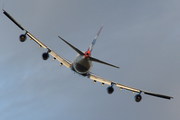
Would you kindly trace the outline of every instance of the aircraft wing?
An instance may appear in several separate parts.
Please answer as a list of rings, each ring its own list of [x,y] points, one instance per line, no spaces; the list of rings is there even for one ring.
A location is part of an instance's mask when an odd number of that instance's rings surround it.
[[[131,91],[134,93],[135,92],[141,94],[143,92],[145,94],[157,97],[168,99],[172,99],[173,97],[168,96],[159,94],[153,93],[138,89],[126,86],[119,83],[115,82],[112,81],[101,77],[95,74],[91,73],[89,73],[87,77],[90,79],[94,80],[94,83],[97,81],[101,83],[102,83],[102,85],[106,84],[112,86],[112,87],[115,86],[119,87],[121,91],[123,89]]]
[[[35,37],[28,31],[22,26],[9,14],[4,10],[3,9],[3,13],[13,22],[22,30],[24,30],[26,32],[25,35],[28,35],[30,38],[31,39],[35,41],[39,46],[39,47],[43,47],[43,48],[48,50],[48,52],[46,52],[54,57],[54,59],[56,59],[61,62],[61,66],[62,64],[65,65],[68,69],[70,67],[72,63],[66,59],[54,52],[54,51],[44,44],[39,40]]]

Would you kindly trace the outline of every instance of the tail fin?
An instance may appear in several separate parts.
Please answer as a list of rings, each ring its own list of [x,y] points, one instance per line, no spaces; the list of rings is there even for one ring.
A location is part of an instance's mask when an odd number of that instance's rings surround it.
[[[93,50],[93,46],[94,46],[99,35],[103,27],[103,24],[95,37],[88,50],[91,52]]]
[[[102,25],[99,31],[95,37],[95,38],[87,51],[84,53],[80,50],[75,47],[59,36],[57,36],[72,48],[78,53],[81,55],[85,55],[85,57],[90,59],[92,61],[100,63],[111,66],[116,68],[120,68],[116,66],[102,61],[95,58],[91,57],[91,52],[96,41],[100,33],[103,26]]]

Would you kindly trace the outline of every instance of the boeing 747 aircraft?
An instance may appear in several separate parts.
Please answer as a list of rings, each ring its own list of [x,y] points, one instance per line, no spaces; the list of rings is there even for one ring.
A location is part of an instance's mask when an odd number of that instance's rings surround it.
[[[60,66],[65,65],[65,66],[78,74],[93,80],[95,84],[97,82],[103,83],[102,84],[103,87],[105,83],[106,84],[110,86],[107,88],[107,92],[110,94],[112,94],[114,90],[113,86],[119,87],[120,90],[124,89],[134,92],[138,93],[134,96],[136,102],[140,102],[142,98],[141,93],[145,93],[144,94],[162,98],[167,99],[172,99],[172,97],[164,95],[153,93],[138,89],[126,86],[118,83],[101,77],[91,72],[90,71],[92,66],[92,62],[96,62],[111,66],[116,68],[120,68],[116,66],[102,61],[93,57],[92,57],[91,53],[98,37],[101,31],[103,26],[100,29],[95,38],[90,46],[87,51],[83,52],[75,47],[59,36],[58,37],[67,44],[78,53],[78,54],[74,60],[75,61],[71,62],[63,57],[54,52],[54,51],[44,44],[39,40],[35,37],[27,30],[22,26],[9,14],[4,10],[3,9],[3,13],[13,22],[22,30],[25,31],[25,34],[20,35],[20,41],[23,42],[26,40],[26,36],[30,36],[28,37],[33,40],[38,44],[40,48],[42,47],[45,49],[47,49],[47,52],[43,53],[42,56],[43,60],[47,60],[49,57],[49,55],[51,55],[55,58],[52,60],[57,60],[60,62]]]

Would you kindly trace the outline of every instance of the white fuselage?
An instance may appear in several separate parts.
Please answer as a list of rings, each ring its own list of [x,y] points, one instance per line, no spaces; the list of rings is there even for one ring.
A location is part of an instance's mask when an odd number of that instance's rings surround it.
[[[80,55],[78,54],[75,59],[72,66],[72,70],[73,70],[78,73],[82,75],[84,75],[88,74],[90,70],[92,65],[92,61],[89,60],[89,58],[87,58],[83,55]]]

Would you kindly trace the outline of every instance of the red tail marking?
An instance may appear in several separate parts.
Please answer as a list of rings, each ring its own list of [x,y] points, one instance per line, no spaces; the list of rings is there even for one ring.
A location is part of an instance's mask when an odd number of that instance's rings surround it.
[[[91,51],[90,53],[89,48],[85,53],[85,58],[87,58],[91,56]]]

